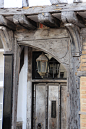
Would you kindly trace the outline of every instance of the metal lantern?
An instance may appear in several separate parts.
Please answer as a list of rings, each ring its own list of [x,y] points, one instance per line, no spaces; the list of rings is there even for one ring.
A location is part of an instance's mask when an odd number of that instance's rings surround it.
[[[37,64],[38,74],[39,72],[40,76],[43,76],[41,77],[45,76],[46,72],[47,74],[48,66],[48,59],[44,54],[43,52],[36,60]]]
[[[58,75],[59,71],[60,64],[56,59],[52,58],[49,60],[49,74],[54,78]]]

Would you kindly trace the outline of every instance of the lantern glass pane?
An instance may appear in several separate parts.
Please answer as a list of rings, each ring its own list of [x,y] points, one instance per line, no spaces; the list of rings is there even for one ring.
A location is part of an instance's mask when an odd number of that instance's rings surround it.
[[[56,64],[53,64],[53,73],[56,74]]]
[[[40,61],[38,61],[38,72],[41,72],[41,68]]]
[[[41,72],[45,72],[44,73],[46,72],[46,62],[43,62],[42,60],[41,65]]]

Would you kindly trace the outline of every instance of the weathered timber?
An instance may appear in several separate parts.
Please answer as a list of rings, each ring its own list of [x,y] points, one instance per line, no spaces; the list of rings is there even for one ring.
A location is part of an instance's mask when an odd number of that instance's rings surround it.
[[[84,12],[77,12],[77,14],[78,14],[85,19],[86,17],[86,11],[82,11]]]
[[[72,51],[73,53],[73,46],[72,48],[73,40],[71,40],[69,47],[69,52],[70,50],[69,54],[69,58],[70,60],[68,74],[67,73],[68,77],[68,87],[67,91],[69,94],[67,98],[67,104],[68,102],[67,109],[67,128],[70,129],[74,129],[72,128],[76,129],[76,128],[80,129],[80,118],[78,114],[78,113],[80,110],[80,92],[79,85],[80,87],[79,80],[80,80],[78,76],[77,75],[77,70],[80,66],[80,57],[73,56]]]
[[[14,15],[13,17],[13,21],[15,24],[20,25],[28,29],[35,29],[37,26],[36,22],[33,21],[29,19],[24,15]]]
[[[75,0],[72,2],[77,3],[81,3],[83,1],[81,0]]]
[[[61,4],[67,3],[67,0],[50,0],[51,4],[58,4],[63,3]]]
[[[13,78],[14,76],[13,81],[13,100],[12,113],[12,128],[15,129],[16,129],[17,115],[17,104],[18,90],[19,80],[19,76],[20,62],[20,48],[16,41],[16,39],[15,37],[14,44],[14,49],[13,47],[14,51],[14,67]]]
[[[73,41],[74,47],[74,54],[75,52],[74,56],[79,56],[80,52],[81,54],[81,49],[80,36],[80,32],[79,27],[84,27],[84,24],[82,24],[76,15],[75,12],[62,12],[61,14],[61,18],[65,26],[68,30],[70,34]]]
[[[26,110],[27,115],[26,116],[27,120],[26,125],[27,123],[26,127],[27,129],[31,129],[31,120],[32,114],[31,116],[32,108],[32,98],[31,100],[32,96],[32,80],[31,82],[32,78],[32,48],[28,47],[28,72],[27,85],[27,112]]]
[[[4,6],[4,0],[0,0],[0,8],[3,8]]]
[[[13,43],[12,45],[13,41],[13,34],[12,30],[7,29],[6,27],[0,26],[0,35],[1,39],[4,49],[4,51],[12,51],[12,47]]]
[[[76,13],[72,11],[67,11],[69,12],[62,12],[61,14],[61,18],[64,24],[65,23],[72,23],[80,27],[85,27],[83,19],[79,16],[78,17]]]
[[[0,15],[0,25],[3,26],[4,26],[12,30],[15,30],[16,28],[15,24],[12,22],[6,19],[4,16]]]
[[[9,15],[20,14],[31,15],[43,13],[49,12],[50,13],[65,11],[85,11],[86,9],[86,3],[75,3],[71,4],[58,4],[58,6],[54,5],[48,6],[36,7],[32,8],[34,7],[26,9],[20,8],[22,9],[19,8],[18,10],[17,8],[11,9],[0,9],[0,14],[5,16]]]
[[[68,48],[69,44],[69,38],[65,38],[61,39],[53,39],[43,40],[39,40],[25,41],[21,40],[23,41],[21,41],[17,43],[21,45],[32,46],[33,48],[37,48],[52,55],[54,57],[60,62],[63,64],[66,69],[68,69],[69,65],[69,52]]]
[[[66,124],[67,118],[67,86],[61,86],[61,129],[66,129],[67,127],[67,122]]]
[[[25,41],[37,40],[50,39],[58,39],[65,38],[69,37],[69,35],[66,29],[52,29],[48,28],[50,29],[41,29],[35,30],[31,31],[33,30],[27,31],[29,30],[25,30],[21,31],[23,30],[17,31],[15,32],[15,36],[17,39],[17,41],[22,41],[20,42]]]
[[[80,32],[81,35],[83,36],[86,35],[86,28],[82,28]],[[86,37],[86,36],[85,36],[85,37]]]
[[[49,13],[41,13],[43,14],[38,14],[38,21],[43,24],[47,26],[52,28],[57,27],[61,26],[60,25],[60,21],[54,17]]]
[[[36,80],[32,80],[32,82],[44,82],[51,83],[49,82],[61,83],[65,83],[66,85],[67,81],[68,80],[40,80],[42,79],[38,80],[34,79]]]
[[[86,115],[86,112],[80,112],[79,110],[79,115]]]
[[[66,27],[70,33],[70,35],[71,35],[74,47],[74,51],[73,49],[74,52],[72,52],[73,56],[79,56],[81,53],[81,46],[80,39],[79,28],[76,26],[70,23],[64,25],[66,26]]]
[[[29,5],[28,0],[22,0],[22,5],[23,7],[27,7]]]

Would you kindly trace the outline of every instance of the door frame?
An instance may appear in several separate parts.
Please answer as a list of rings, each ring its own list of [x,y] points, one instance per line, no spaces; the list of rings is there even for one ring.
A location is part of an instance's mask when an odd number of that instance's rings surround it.
[[[49,85],[54,85],[55,86],[56,85],[56,86],[59,86],[59,88],[61,88],[61,86],[67,86],[67,80],[57,80],[53,82],[53,81],[50,80],[50,82],[48,81],[47,82],[44,82],[43,80],[42,81],[41,80],[39,81],[39,80],[37,80],[35,81],[35,79],[32,84],[32,112],[31,112],[32,120],[31,120],[31,127],[32,127],[32,129],[33,129],[33,96],[34,96],[33,90],[34,91],[34,86],[35,84],[40,84],[43,85],[43,84],[47,84],[49,86]],[[60,106],[59,106],[60,108],[59,108],[59,124],[60,126],[59,126],[59,129],[61,128],[61,101],[59,101],[59,104]],[[61,99],[61,94],[59,94],[59,97]],[[59,90],[61,92],[61,90]],[[43,81],[43,82],[42,81]]]

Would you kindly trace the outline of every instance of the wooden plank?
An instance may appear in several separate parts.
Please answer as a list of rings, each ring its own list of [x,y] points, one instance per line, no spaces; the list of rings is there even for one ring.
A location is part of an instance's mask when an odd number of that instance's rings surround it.
[[[77,74],[79,77],[82,76],[86,76],[86,71],[78,71]]]
[[[67,86],[61,86],[61,129],[66,129],[67,128],[67,124],[66,126],[67,122]]]
[[[16,27],[14,23],[6,19],[4,16],[0,15],[0,25],[3,26],[10,28],[8,29],[16,30]]]
[[[60,27],[60,21],[52,16],[50,13],[47,12],[45,13],[38,14],[38,21],[43,24],[49,27],[54,28],[56,27]]]
[[[13,18],[13,22],[18,25],[20,25],[28,29],[35,29],[37,26],[36,22],[32,21],[31,21],[24,15],[20,15],[22,14],[18,15],[14,15]]]
[[[0,0],[0,8],[3,8],[4,6],[4,0]]]
[[[66,29],[40,29],[36,30],[32,31],[33,30],[30,31],[24,30],[20,32],[17,32],[16,31],[15,36],[17,39],[17,41],[26,41],[37,40],[41,39],[39,40],[44,39],[58,39],[62,38],[69,37],[69,35]]]
[[[51,129],[59,129],[59,86],[58,85],[56,86],[52,84],[48,86],[49,91],[48,92],[48,128]]]
[[[32,80],[32,82],[49,82],[47,83],[52,82],[63,83],[67,83],[67,80],[46,80],[42,79],[44,80]]]
[[[36,107],[35,111],[36,109],[36,114],[35,119],[36,117],[35,125],[35,129],[38,128],[39,128],[38,123],[40,123],[41,124],[43,129],[46,127],[46,111],[45,113],[46,105],[46,100],[45,102],[46,98],[46,91],[45,93],[46,89],[46,86],[45,85],[39,86],[41,85],[36,85]],[[39,100],[39,98],[40,98],[40,99]]]
[[[83,112],[79,111],[79,115],[86,115],[86,112]]]
[[[22,9],[19,8],[18,10],[17,8],[13,9],[0,9],[0,14],[5,16],[8,15],[20,14],[31,15],[42,13],[47,12],[52,13],[56,12],[54,13],[58,12],[65,11],[85,11],[86,9],[86,3],[74,3],[72,4],[58,4],[57,6],[55,5],[48,6],[34,7],[26,9],[20,8]]]

